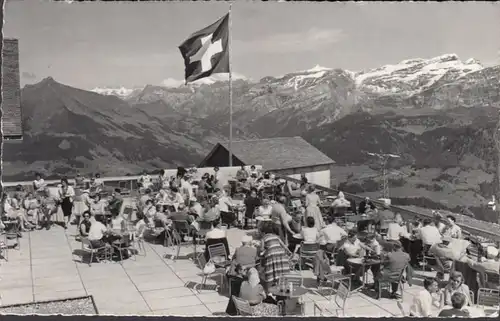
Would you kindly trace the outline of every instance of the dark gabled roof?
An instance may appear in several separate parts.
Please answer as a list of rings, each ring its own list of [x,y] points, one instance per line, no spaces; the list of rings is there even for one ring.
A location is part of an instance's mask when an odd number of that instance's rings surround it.
[[[3,137],[7,139],[17,139],[22,138],[23,131],[22,126],[21,97],[19,64],[18,41],[17,39],[3,39],[2,58],[2,74],[3,78],[2,91],[2,127]]]
[[[306,141],[301,137],[284,137],[277,138],[237,141],[232,141],[232,151],[233,155],[246,165],[261,165],[266,170],[275,170],[307,167],[334,164],[335,162]],[[220,145],[228,151],[229,142],[224,142],[216,145],[206,159],[209,159]]]

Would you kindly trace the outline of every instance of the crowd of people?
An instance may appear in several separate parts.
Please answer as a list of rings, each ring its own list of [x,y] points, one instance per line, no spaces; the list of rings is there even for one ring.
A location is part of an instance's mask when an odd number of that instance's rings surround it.
[[[215,166],[212,173],[200,173],[195,169],[179,168],[173,177],[164,171],[155,179],[145,172],[138,180],[140,194],[136,203],[136,216],[124,216],[122,190],[114,189],[108,197],[103,183],[98,174],[89,181],[78,175],[73,186],[64,177],[52,193],[40,174],[35,176],[32,191],[26,191],[19,185],[14,193],[4,193],[2,201],[2,217],[17,222],[21,232],[32,229],[50,228],[57,213],[62,213],[62,225],[77,224],[80,237],[88,239],[93,247],[100,248],[109,245],[122,237],[122,233],[116,231],[132,230],[134,238],[154,238],[169,244],[189,240],[205,243],[204,260],[210,266],[215,264],[208,247],[222,243],[230,262],[226,273],[231,283],[231,294],[249,302],[258,315],[274,315],[280,298],[271,293],[283,277],[304,264],[300,258],[301,248],[311,244],[318,245],[314,258],[310,263],[319,285],[326,281],[329,274],[340,272],[353,275],[350,284],[354,288],[364,283],[364,261],[378,260],[378,264],[369,264],[375,282],[368,287],[376,291],[382,281],[392,283],[390,297],[398,299],[399,281],[411,283],[413,270],[431,267],[437,271],[437,278],[425,280],[423,292],[416,296],[410,311],[413,316],[430,317],[432,305],[442,308],[452,306],[451,312],[442,311],[441,315],[459,315],[455,310],[474,303],[463,275],[454,269],[454,262],[462,262],[479,273],[500,273],[499,249],[491,245],[485,248],[465,238],[453,215],[444,218],[436,212],[433,219],[403,221],[402,215],[393,212],[389,206],[377,206],[368,197],[358,204],[341,193],[324,199],[303,174],[298,184],[279,178],[268,172],[242,166],[233,178],[225,175]],[[253,236],[245,236],[240,247],[231,255],[227,239],[227,230],[234,227],[257,231]],[[474,247],[479,248],[479,260],[471,257]],[[231,315],[236,312],[231,299],[227,311]],[[450,276],[449,282],[444,282],[444,276],[448,272]],[[496,288],[498,284],[484,284]],[[177,232],[178,240],[172,237]]]

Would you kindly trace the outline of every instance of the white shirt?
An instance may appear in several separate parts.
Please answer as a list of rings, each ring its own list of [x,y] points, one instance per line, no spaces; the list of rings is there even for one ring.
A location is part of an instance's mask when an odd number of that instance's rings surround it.
[[[209,239],[219,239],[224,238],[226,237],[226,233],[225,231],[218,228],[215,228],[206,233],[206,238]]]
[[[405,226],[402,226],[398,223],[393,223],[395,222],[388,224],[388,227],[386,239],[389,240],[397,241],[398,240],[402,237],[408,237],[408,233]]]
[[[187,181],[183,179],[181,181],[181,191],[185,199],[191,199],[193,196],[193,186]]]
[[[303,227],[300,234],[301,234],[302,238],[305,243],[316,243],[317,239],[318,239],[319,233],[317,229],[315,228]]]
[[[271,216],[272,210],[272,206],[270,205],[265,207],[263,206],[259,206],[258,210],[258,214],[259,216],[263,216],[269,218]]]
[[[335,224],[330,224],[328,225],[320,231],[320,244],[334,244],[341,240],[343,236],[344,237],[347,236],[347,232],[337,225],[338,224],[333,223]]]
[[[414,297],[413,302],[410,308],[410,315],[417,317],[430,317],[433,312],[433,305],[437,307],[437,300],[433,298],[431,294],[427,290],[423,290],[418,293],[418,295]]]
[[[74,195],[75,197],[75,192],[72,186],[68,186],[66,190],[66,193],[63,192],[63,187],[59,188],[58,193],[59,197],[62,201],[63,198],[69,197],[72,202],[73,200]]]
[[[441,241],[441,235],[437,227],[430,225],[428,225],[423,227],[420,230],[420,237],[424,245],[431,245],[442,242]]]
[[[342,247],[347,255],[350,256],[355,256],[359,253],[358,252],[362,249],[360,240],[358,239],[357,238],[353,245],[348,239],[345,242],[342,246]]]
[[[45,187],[45,183],[44,179],[39,179],[41,180],[34,180],[33,183],[34,187],[36,191],[42,191]]]
[[[101,240],[104,235],[104,234],[107,230],[106,226],[100,222],[95,220],[93,220],[90,227],[88,237],[89,240]]]
[[[147,188],[151,186],[152,184],[152,179],[150,175],[144,175],[140,177],[140,181],[142,182],[144,188]]]
[[[219,207],[220,211],[225,212],[229,212],[229,208],[228,204],[231,204],[231,201],[229,197],[227,196],[221,196],[223,197],[219,198]]]

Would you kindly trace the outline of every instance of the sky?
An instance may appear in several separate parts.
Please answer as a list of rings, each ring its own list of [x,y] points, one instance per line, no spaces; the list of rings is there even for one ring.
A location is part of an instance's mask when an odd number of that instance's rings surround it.
[[[414,58],[429,58],[448,53],[456,53],[463,60],[474,57],[484,65],[500,65],[500,3],[461,2],[425,3],[387,3],[269,2],[235,1],[232,6],[231,23],[231,58],[233,71],[236,77],[245,77],[256,80],[266,76],[278,76],[297,71],[310,69],[317,65],[359,71]],[[147,84],[175,84],[181,81],[184,75],[183,61],[177,47],[192,33],[214,22],[229,10],[229,2],[126,2],[118,3],[104,2],[70,3],[32,0],[26,1],[8,0],[5,7],[4,37],[19,38],[21,78],[22,85],[37,82],[49,76],[62,83],[84,89],[99,87],[142,87]]]

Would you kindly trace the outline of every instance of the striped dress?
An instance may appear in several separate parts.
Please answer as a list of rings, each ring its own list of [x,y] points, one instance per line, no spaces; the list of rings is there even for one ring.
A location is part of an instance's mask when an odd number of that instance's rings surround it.
[[[264,270],[265,282],[269,284],[276,283],[282,275],[286,274],[290,272],[290,265],[289,258],[286,251],[285,246],[278,236],[273,234],[266,234],[262,240],[262,249],[264,260],[263,264]]]

